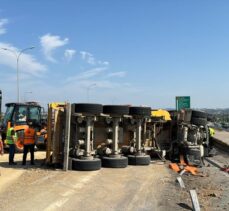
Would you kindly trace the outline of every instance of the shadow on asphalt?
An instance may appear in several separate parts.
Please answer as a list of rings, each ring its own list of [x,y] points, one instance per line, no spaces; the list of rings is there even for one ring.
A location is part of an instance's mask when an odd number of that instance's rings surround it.
[[[193,210],[190,206],[184,203],[178,203],[179,206],[187,210]]]
[[[45,163],[45,159],[35,159],[34,164],[35,162],[35,165],[31,165],[30,162],[30,160],[27,160],[26,165],[22,165],[22,161],[16,161],[17,165],[9,165],[9,163],[7,162],[0,162],[0,167],[6,168],[17,169],[26,169],[30,168],[37,169],[45,169],[49,168]]]

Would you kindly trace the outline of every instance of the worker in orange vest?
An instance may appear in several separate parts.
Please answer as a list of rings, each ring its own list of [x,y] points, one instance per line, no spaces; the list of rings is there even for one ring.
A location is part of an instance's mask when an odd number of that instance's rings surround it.
[[[28,125],[29,127],[26,129],[24,130],[23,145],[24,143],[23,160],[22,165],[26,165],[26,159],[28,151],[30,151],[31,161],[31,165],[34,165],[34,153],[35,139],[36,133],[34,127],[33,129],[33,125],[32,122],[29,122]]]

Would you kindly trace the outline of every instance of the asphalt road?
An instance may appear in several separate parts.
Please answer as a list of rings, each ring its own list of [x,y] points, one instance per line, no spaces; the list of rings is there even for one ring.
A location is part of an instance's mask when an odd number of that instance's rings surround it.
[[[85,172],[71,171],[65,172],[58,170],[48,169],[41,165],[44,152],[36,152],[36,167],[28,166],[24,168],[20,165],[13,167],[7,165],[7,154],[0,158],[1,173],[0,180],[0,210],[43,210],[119,210],[170,210],[190,210],[192,206],[188,191],[191,189],[196,189],[198,194],[202,210],[228,210],[228,180],[216,167],[207,167],[199,170],[207,172],[206,176],[198,176],[184,175],[183,178],[187,188],[182,190],[176,183],[175,180],[178,175],[168,168],[168,164],[155,163],[148,166],[139,167],[135,166],[129,166],[124,169],[110,169],[102,168],[101,170],[93,172]],[[16,160],[21,162],[22,154],[16,154]],[[216,193],[216,197],[212,197],[212,193]]]
[[[161,194],[164,187],[171,177],[171,173],[169,169],[163,165],[153,165],[140,167],[130,166],[124,169],[106,169],[104,168],[99,171],[89,172],[84,172],[72,171],[64,172],[60,170],[53,170],[40,168],[41,160],[36,161],[37,165],[32,168],[28,164],[27,168],[23,168],[20,164],[21,154],[19,154],[15,157],[19,164],[13,168],[7,164],[7,155],[2,156],[2,166],[1,171],[2,175],[0,197],[0,201],[4,201],[4,203],[0,203],[0,210],[92,210],[136,210],[151,210],[154,208],[157,210],[164,210],[164,208]],[[44,153],[40,152],[36,152],[36,157],[41,159]],[[2,184],[5,180],[6,184]]]

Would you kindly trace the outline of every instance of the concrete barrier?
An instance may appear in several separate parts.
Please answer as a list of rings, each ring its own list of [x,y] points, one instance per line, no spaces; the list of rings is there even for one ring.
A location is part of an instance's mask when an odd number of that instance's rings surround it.
[[[216,129],[215,134],[213,138],[214,144],[214,145],[220,149],[228,153],[229,153],[229,132],[225,131],[217,131]]]

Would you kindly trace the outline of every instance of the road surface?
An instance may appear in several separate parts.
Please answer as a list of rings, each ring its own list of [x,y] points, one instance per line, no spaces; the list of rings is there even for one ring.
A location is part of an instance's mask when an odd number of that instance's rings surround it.
[[[64,172],[60,170],[49,169],[41,165],[44,157],[44,152],[36,152],[36,166],[32,168],[28,165],[25,169],[20,165],[22,154],[17,154],[15,160],[19,162],[16,167],[8,166],[7,162],[8,156],[7,154],[0,158],[1,171],[0,182],[0,210],[44,210],[48,211],[55,210],[129,210],[184,210],[191,209],[191,201],[188,192],[189,189],[196,189],[198,194],[202,210],[221,210],[228,209],[228,179],[217,169],[213,167],[207,167],[202,170],[207,172],[208,176],[195,177],[190,175],[184,175],[183,178],[188,189],[181,190],[175,182],[178,173],[173,172],[168,168],[168,164],[154,163],[149,166],[138,167],[136,166],[129,166],[124,169],[109,169],[103,168],[99,171],[91,172],[84,172],[72,171]],[[216,194],[216,197],[212,197],[212,194]],[[213,179],[217,176],[217,180]]]

